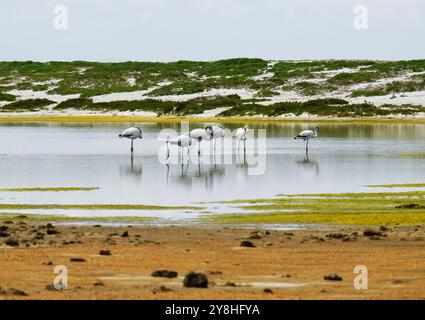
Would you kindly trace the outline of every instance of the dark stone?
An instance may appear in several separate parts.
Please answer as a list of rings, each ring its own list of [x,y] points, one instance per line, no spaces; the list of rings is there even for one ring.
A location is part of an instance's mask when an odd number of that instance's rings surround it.
[[[10,235],[10,234],[6,232],[0,231],[0,237],[9,237]]]
[[[99,224],[97,224],[92,227],[96,228],[101,228],[101,225]]]
[[[128,231],[124,231],[121,236],[122,237],[129,237],[129,235]]]
[[[49,223],[45,226],[50,229],[54,228],[54,226],[50,223]]]
[[[183,279],[183,285],[186,287],[208,288],[208,279],[206,275],[202,273],[198,273],[192,271],[185,275],[184,281]]]
[[[86,262],[86,260],[82,258],[71,258],[70,261],[73,262]]]
[[[110,250],[106,249],[107,250],[100,250],[99,254],[102,255],[107,256],[111,256],[112,254]]]
[[[59,290],[55,288],[53,284],[48,284],[47,286],[46,284],[46,289],[49,291],[59,291]]]
[[[102,286],[102,287],[106,285],[101,281],[98,281],[96,282],[92,285],[97,286]]]
[[[60,232],[54,229],[47,229],[46,233],[48,234],[46,235],[54,235],[59,233]]]
[[[9,246],[19,246],[19,242],[17,240],[9,239],[4,242],[4,243]]]
[[[0,226],[0,232],[3,232],[8,230],[10,228],[6,226]]]
[[[44,265],[50,265],[48,266],[53,265],[53,262],[50,260],[48,260],[48,261],[41,263]]]
[[[420,204],[415,203],[411,203],[409,204],[405,204],[397,206],[394,208],[401,209],[422,209],[425,207],[423,206],[418,205]]]
[[[228,282],[225,283],[224,286],[232,287],[236,287],[236,284],[233,282],[228,281]]]
[[[11,288],[7,290],[7,293],[18,296],[28,296],[28,294],[21,290],[13,288]]]
[[[342,277],[337,274],[329,274],[324,276],[324,280],[333,281],[342,281],[343,279]]]
[[[151,276],[154,277],[158,277],[173,278],[177,277],[178,273],[174,271],[167,270],[163,269],[165,270],[157,270],[151,273]]]
[[[380,229],[381,232],[384,232],[389,231],[389,228],[385,227],[386,226],[381,226]]]
[[[240,246],[243,247],[253,248],[257,247],[250,241],[244,240],[242,242],[241,240]]]
[[[346,235],[342,233],[330,233],[332,234],[327,234],[326,236],[327,238],[338,239],[342,239],[346,237]]]
[[[273,293],[273,292],[270,288],[266,288],[262,291],[265,293]]]
[[[381,236],[383,235],[382,232],[372,229],[369,228],[367,229],[363,232],[364,237],[365,236],[370,236],[368,237],[377,236]]]
[[[255,233],[246,238],[249,239],[255,240],[262,239],[262,237],[257,233]]]

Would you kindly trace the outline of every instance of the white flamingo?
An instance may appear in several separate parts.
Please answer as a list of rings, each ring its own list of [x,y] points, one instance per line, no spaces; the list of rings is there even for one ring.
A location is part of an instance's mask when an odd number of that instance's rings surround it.
[[[240,149],[240,141],[243,141],[244,143],[244,154],[246,151],[246,143],[247,135],[249,130],[247,125],[246,125],[242,128],[238,128],[236,131],[235,135],[236,139],[238,142],[238,153]]]
[[[200,154],[200,146],[202,141],[205,140],[209,141],[212,139],[213,135],[212,129],[210,126],[203,129],[200,128],[192,130],[189,135],[191,139],[197,140],[198,142],[198,157]]]
[[[224,138],[225,136],[225,132],[222,126],[214,125],[206,128],[212,128],[210,129],[212,132],[212,138],[214,141],[214,153],[216,149],[216,140],[219,138]]]
[[[168,159],[170,155],[169,150],[169,144],[174,145],[176,145],[182,148],[187,147],[187,153],[189,154],[191,143],[192,145],[192,140],[190,136],[188,135],[181,135],[171,139],[170,140],[168,136],[166,141],[167,147],[167,159]],[[182,153],[182,159],[183,157],[183,151]]]
[[[313,130],[305,130],[298,134],[294,139],[301,139],[304,141],[306,141],[306,153],[308,156],[308,144],[310,139],[315,138],[319,135],[319,128],[317,127]]]
[[[142,132],[140,128],[138,127],[130,127],[122,132],[119,136],[121,138],[126,138],[131,139],[131,158],[135,157],[134,156],[134,152],[133,143],[134,140],[139,138],[142,139]]]

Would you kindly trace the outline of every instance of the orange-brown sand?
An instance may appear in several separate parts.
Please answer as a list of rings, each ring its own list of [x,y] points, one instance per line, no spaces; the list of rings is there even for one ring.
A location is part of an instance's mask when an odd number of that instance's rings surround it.
[[[15,222],[11,224],[0,223],[4,231],[0,243],[0,299],[425,299],[425,226],[407,227],[393,227],[383,232],[384,236],[370,237],[362,235],[365,227],[342,227],[338,230],[308,231],[272,231],[260,230],[256,234],[253,230],[221,227],[204,228],[194,227],[150,227],[56,226],[47,229],[45,225]],[[187,288],[183,286],[183,276],[190,271],[204,272],[209,281],[209,288]],[[68,270],[68,290],[57,290],[50,288],[56,275],[53,270],[56,265],[65,265]],[[368,270],[368,290],[354,289],[353,282],[356,275],[353,271],[356,265],[365,265]],[[152,271],[165,269],[178,272],[178,278],[165,278],[151,277]],[[343,281],[326,281],[324,275],[335,273],[342,277]],[[250,237],[259,239],[247,239],[254,244],[254,248],[241,247],[240,242]],[[3,243],[10,239],[18,241],[19,246],[8,246]],[[99,255],[100,250],[110,250],[111,256]],[[82,258],[86,262],[71,262],[70,258]],[[48,229],[58,230],[58,234],[45,234]],[[342,233],[334,238],[328,237],[329,233]],[[127,230],[128,237],[121,236]]]

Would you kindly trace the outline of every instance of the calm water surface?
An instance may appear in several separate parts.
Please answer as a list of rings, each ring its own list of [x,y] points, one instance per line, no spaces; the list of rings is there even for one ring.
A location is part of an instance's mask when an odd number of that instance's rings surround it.
[[[190,164],[164,164],[165,145],[163,138],[173,132],[158,134],[166,128],[180,133],[180,124],[138,123],[144,134],[143,139],[135,141],[135,159],[131,163],[130,154],[130,141],[117,138],[119,132],[134,123],[1,123],[0,128],[0,187],[100,187],[98,191],[82,192],[28,192],[22,193],[0,192],[0,201],[4,203],[130,203],[171,205],[190,204],[195,202],[270,197],[280,193],[296,193],[380,191],[364,187],[370,184],[425,182],[425,158],[400,157],[404,153],[425,153],[425,125],[413,124],[320,124],[320,137],[311,141],[309,157],[305,156],[304,142],[292,139],[300,131],[315,126],[307,123],[250,124],[249,153],[244,160],[243,153],[232,158],[231,163],[223,164],[223,159],[219,154],[214,162],[209,153],[211,144],[207,141],[202,144],[203,156],[199,162],[196,152],[197,144],[193,144]],[[250,169],[258,158],[256,149],[250,150],[259,129],[266,129],[266,155],[260,158],[265,167],[263,174],[251,175]],[[178,147],[171,147],[172,159],[179,159]],[[222,123],[224,127],[234,130],[241,125]],[[231,153],[231,147],[227,146],[223,151],[227,155]],[[190,124],[190,129],[208,124]]]

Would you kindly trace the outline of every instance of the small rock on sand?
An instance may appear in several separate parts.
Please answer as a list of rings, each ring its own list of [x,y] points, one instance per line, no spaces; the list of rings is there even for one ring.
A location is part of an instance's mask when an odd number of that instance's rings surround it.
[[[0,237],[8,237],[11,235],[9,233],[2,231],[0,231]]]
[[[333,281],[342,281],[343,279],[342,277],[337,274],[329,274],[324,276],[324,280]]]
[[[129,237],[129,235],[128,231],[124,231],[121,236],[122,237]]]
[[[225,283],[224,286],[231,287],[236,287],[236,284],[233,282],[228,281],[228,282]]]
[[[154,277],[158,277],[173,278],[177,277],[178,273],[174,271],[167,270],[163,269],[165,270],[157,270],[151,273],[151,276]]]
[[[250,241],[244,240],[242,242],[241,240],[240,246],[243,247],[253,248],[257,247]]]
[[[102,255],[107,256],[111,256],[112,254],[110,250],[106,249],[107,250],[100,250],[99,254]]]
[[[19,246],[19,242],[17,240],[11,239],[7,239],[4,243],[8,246]]]
[[[76,257],[77,258],[70,258],[70,261],[73,262],[86,262],[86,260],[85,259]]]
[[[17,296],[27,296],[29,295],[25,292],[21,290],[13,288],[11,288],[7,291],[10,293]]]
[[[266,288],[262,291],[265,293],[273,293],[273,292],[270,288]]]
[[[383,235],[381,231],[376,230],[368,228],[369,229],[366,229],[363,233],[364,236],[381,236]]]
[[[52,235],[59,234],[59,231],[58,231],[54,229],[47,229],[46,234],[48,235]]]
[[[192,271],[185,275],[184,281],[183,279],[183,285],[186,287],[208,288],[208,279],[206,275],[202,273],[198,273]]]

